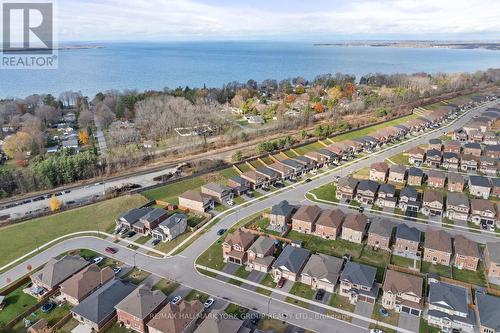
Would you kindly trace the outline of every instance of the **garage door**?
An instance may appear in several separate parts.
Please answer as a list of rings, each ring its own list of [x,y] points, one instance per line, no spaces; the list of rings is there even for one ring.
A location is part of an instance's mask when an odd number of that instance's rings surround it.
[[[416,316],[420,316],[420,310],[412,309],[411,312],[411,314]]]
[[[411,310],[409,307],[404,306],[403,305],[401,310],[402,312],[410,314]]]

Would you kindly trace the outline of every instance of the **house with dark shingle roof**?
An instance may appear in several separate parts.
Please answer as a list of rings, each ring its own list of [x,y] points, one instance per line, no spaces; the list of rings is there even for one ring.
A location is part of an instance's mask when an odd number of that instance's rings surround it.
[[[53,258],[49,260],[42,269],[32,274],[30,278],[34,286],[45,289],[49,291],[57,287],[62,283],[89,265],[89,262],[79,256],[67,255],[60,259]]]
[[[396,255],[412,257],[416,257],[419,250],[419,246],[421,238],[421,233],[418,229],[414,228],[402,223],[397,226],[396,233],[396,239],[394,247],[394,251]]]
[[[480,252],[479,247],[477,243],[467,238],[462,235],[456,235],[454,238],[454,250],[455,252],[453,265],[459,269],[465,269],[467,270],[476,271],[480,260]]]
[[[465,194],[461,193],[457,193],[449,192],[446,199],[446,210],[445,214],[448,219],[454,220],[467,221],[469,217],[470,208],[469,199]]]
[[[368,223],[368,219],[365,214],[357,213],[352,213],[345,216],[344,222],[342,226],[341,237],[344,240],[355,243],[361,244],[366,232],[367,227]]]
[[[391,165],[389,168],[389,174],[388,181],[396,183],[404,183],[407,170],[406,166],[397,164],[399,165]]]
[[[387,270],[384,279],[382,289],[383,293],[381,302],[384,308],[391,310],[395,310],[398,314],[402,312],[418,316],[422,314],[424,308],[423,285],[424,282],[422,277],[391,270]]]
[[[455,173],[449,173],[448,176],[448,181],[447,188],[449,192],[463,192],[465,184],[465,180],[463,176],[461,174]]]
[[[489,179],[489,178],[481,176],[471,175],[469,179],[468,185],[470,194],[474,196],[483,198],[484,199],[488,199],[490,195],[491,191],[491,183]]]
[[[303,205],[295,213],[292,218],[292,230],[308,234],[314,233],[316,220],[317,220],[321,213],[321,208],[316,205]]]
[[[228,234],[225,239],[222,245],[223,254],[223,258],[224,262],[229,262],[237,264],[242,265],[246,262],[247,258],[247,254],[246,252],[253,243],[255,238],[253,234],[249,232],[238,229],[232,233]]]
[[[322,289],[328,292],[333,293],[336,285],[338,281],[343,264],[343,259],[338,258],[322,254],[312,254],[303,269],[301,275],[301,282],[310,286],[314,289]]]
[[[299,280],[299,276],[308,259],[310,252],[306,249],[290,245],[287,245],[276,260],[272,265],[272,273],[274,281],[278,282],[281,278],[294,282]]]
[[[370,205],[374,203],[377,192],[379,185],[378,183],[371,180],[361,180],[358,185],[357,187],[356,194],[356,200],[362,203]]]
[[[340,282],[339,295],[348,298],[351,304],[355,304],[359,301],[363,301],[374,304],[379,293],[379,287],[375,280],[377,269],[374,267],[349,261],[346,264],[340,276]]]
[[[434,264],[438,264],[446,266],[450,264],[452,253],[452,240],[450,235],[446,232],[442,230],[427,229],[425,235],[423,260],[430,263]]]
[[[381,249],[383,250],[390,251],[390,244],[392,237],[394,225],[391,221],[387,220],[379,219],[374,219],[370,224],[368,231],[368,236],[367,245],[371,246],[377,249]]]
[[[430,167],[432,167],[439,168],[442,162],[442,152],[438,150],[432,149],[428,150],[427,149],[426,155],[425,164]]]
[[[500,332],[500,298],[495,296],[489,295],[484,292],[480,291],[476,291],[475,297],[476,299],[476,314],[478,321],[480,329],[480,333],[493,333]]]
[[[396,208],[397,201],[396,192],[396,188],[391,184],[385,184],[385,183],[380,185],[378,192],[377,198],[375,202],[376,205],[383,208]]]
[[[345,218],[345,213],[337,208],[332,210],[328,209],[323,210],[316,222],[315,235],[321,237],[325,239],[335,240],[340,233],[341,232],[341,228]]]
[[[358,185],[358,180],[357,180],[351,176],[346,176],[341,178],[340,178],[337,184],[336,197],[336,199],[341,200],[352,200],[355,196],[356,189]]]
[[[453,170],[457,171],[459,168],[460,156],[457,154],[453,152],[444,152],[443,155],[443,160],[442,167],[448,170]]]
[[[269,237],[263,236],[259,236],[257,240],[253,243],[247,251],[248,263],[248,268],[267,273],[274,259],[273,255],[275,251],[275,240]]]
[[[418,212],[420,208],[420,204],[418,192],[417,191],[414,187],[410,186],[406,186],[400,191],[398,207],[402,210],[405,211]]]
[[[281,230],[281,231],[285,230],[288,223],[291,223],[293,215],[297,208],[294,205],[290,205],[285,199],[277,204],[272,206],[271,211],[269,215],[270,225],[275,229]]]
[[[495,204],[491,201],[484,199],[471,199],[471,221],[477,225],[482,225],[495,226],[498,220]]]
[[[426,190],[423,195],[422,207],[421,211],[423,215],[430,216],[441,216],[443,212],[444,206],[444,195],[442,192]]]
[[[422,184],[424,174],[421,168],[411,167],[408,170],[408,174],[407,185],[416,186],[421,186]]]
[[[71,310],[73,318],[94,331],[98,331],[110,321],[116,314],[115,306],[120,302],[137,287],[133,284],[120,280],[113,280],[96,291]]]

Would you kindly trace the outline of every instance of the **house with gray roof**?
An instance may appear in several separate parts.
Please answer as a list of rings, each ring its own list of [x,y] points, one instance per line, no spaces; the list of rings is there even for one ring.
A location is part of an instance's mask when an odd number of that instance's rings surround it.
[[[417,191],[414,187],[410,186],[405,186],[400,192],[398,206],[401,210],[405,211],[415,212],[415,213],[419,211],[421,203],[419,200],[418,192]]]
[[[274,230],[284,231],[287,227],[287,224],[291,223],[293,214],[294,214],[297,208],[296,206],[289,204],[289,201],[284,200],[273,206],[272,205],[271,211],[269,215],[270,227]]]
[[[391,184],[385,184],[385,183],[380,185],[378,192],[377,198],[375,202],[376,205],[383,208],[392,208],[392,209],[396,208],[397,202],[396,192],[396,188]]]
[[[36,272],[30,276],[30,278],[35,288],[42,288],[50,291],[89,265],[89,262],[79,256],[67,255],[60,259],[53,258],[49,260],[41,270]]]
[[[375,280],[377,269],[374,267],[349,261],[346,264],[340,276],[340,282],[339,295],[348,298],[351,304],[355,304],[359,301],[363,301],[374,304],[379,293],[379,287]]]
[[[263,236],[259,236],[257,240],[248,248],[247,252],[248,268],[267,273],[269,270],[271,265],[274,260],[275,244],[275,240],[269,237]]]
[[[113,280],[96,291],[71,310],[72,317],[92,330],[98,331],[115,316],[116,311],[115,306],[119,303],[136,288],[136,285],[120,280]]]
[[[392,237],[393,233],[394,225],[391,221],[382,219],[376,219],[371,222],[369,227],[368,234],[367,245],[371,246],[377,249],[381,249],[383,250],[390,251],[390,244]]]
[[[303,165],[306,171],[306,172],[311,170],[315,169],[317,164],[315,160],[311,159],[306,156],[302,155],[300,155],[296,157],[293,159]]]
[[[290,281],[294,281],[294,282],[299,280],[299,276],[308,259],[310,252],[303,248],[287,245],[283,250],[280,255],[272,265],[272,274],[276,282],[283,278]]]
[[[356,194],[356,200],[362,203],[367,204],[373,204],[375,200],[375,196],[376,196],[379,185],[377,182],[370,180],[361,180],[358,185],[357,187]]]
[[[491,191],[491,183],[489,179],[489,178],[481,176],[473,175],[472,174],[469,178],[468,187],[469,185],[469,191],[471,195],[485,199],[488,199],[490,195]]]
[[[393,253],[397,255],[407,257],[416,258],[419,251],[420,242],[422,233],[417,229],[413,227],[409,227],[407,224],[402,223],[397,226],[396,233],[396,239],[393,250]]]
[[[469,300],[468,290],[464,287],[439,281],[440,282],[429,283],[428,311],[428,323],[443,330],[451,331],[453,329],[461,330],[463,332],[474,332],[475,317],[474,312],[469,306]]]
[[[132,228],[135,232],[140,233],[145,235],[150,234],[152,230],[153,230],[168,217],[168,213],[165,209],[159,208],[154,208],[140,218],[137,222],[132,225]]]
[[[187,227],[187,215],[183,213],[175,213],[159,224],[157,228],[152,231],[152,237],[161,241],[164,242],[170,241],[174,239],[185,232]]]
[[[216,202],[220,204],[233,200],[234,194],[231,188],[227,186],[220,184],[216,182],[212,182],[201,186],[201,193],[212,198]]]
[[[141,208],[133,208],[119,216],[116,221],[118,226],[123,227],[128,229],[132,229],[132,227],[135,223],[139,222],[140,219],[145,216],[149,213],[153,211],[153,208],[149,207],[143,207]]]
[[[281,176],[280,175],[279,173],[267,167],[260,167],[256,169],[255,172],[263,176],[267,179],[269,184],[272,184],[279,180]]]
[[[334,162],[339,160],[339,156],[335,153],[327,149],[323,148],[317,150],[317,153],[325,157],[326,158],[328,163]]]
[[[293,159],[285,159],[279,162],[293,170],[293,174],[295,177],[298,176],[302,175],[305,171],[306,173],[306,169],[303,164]]]
[[[338,281],[343,264],[343,260],[339,258],[323,254],[312,254],[303,269],[301,275],[301,282],[310,286],[314,289],[322,289],[328,292],[333,293],[336,285]]]
[[[500,298],[486,294],[484,291],[476,291],[476,316],[478,320],[480,331],[482,333],[493,333],[500,332]]]

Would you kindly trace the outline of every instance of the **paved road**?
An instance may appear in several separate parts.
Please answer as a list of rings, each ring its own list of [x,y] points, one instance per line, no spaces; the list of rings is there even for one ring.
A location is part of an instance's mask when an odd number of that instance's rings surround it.
[[[364,160],[358,161],[346,167],[341,171],[333,172],[314,179],[310,183],[298,184],[292,188],[255,202],[245,207],[239,207],[233,212],[223,217],[217,227],[207,231],[195,242],[179,255],[162,259],[151,257],[133,250],[122,247],[114,257],[130,265],[135,265],[156,275],[175,280],[184,285],[227,300],[272,316],[286,316],[285,320],[293,324],[319,332],[366,332],[366,328],[331,318],[325,318],[316,312],[297,307],[287,303],[213,279],[205,277],[197,272],[194,266],[196,258],[218,238],[217,233],[217,228],[229,228],[240,220],[272,206],[284,199],[297,202],[304,201],[304,195],[310,190],[331,182],[334,176],[347,174],[365,167],[376,161],[382,161],[391,156],[409,149],[414,146],[426,143],[429,139],[441,136],[444,131],[451,131],[464,125],[473,115],[472,111],[453,124],[434,133],[430,133],[412,142],[391,148],[377,155]],[[52,257],[71,249],[88,248],[104,254],[105,247],[110,245],[110,241],[89,237],[82,237],[58,244],[5,273],[0,276],[0,288],[27,273],[26,267],[30,265],[34,268],[42,265]],[[473,111],[476,113],[486,108],[486,106]]]

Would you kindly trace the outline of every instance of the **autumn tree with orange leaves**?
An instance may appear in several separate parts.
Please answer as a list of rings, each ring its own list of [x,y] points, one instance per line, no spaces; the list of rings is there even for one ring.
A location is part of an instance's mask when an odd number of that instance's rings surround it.
[[[88,132],[85,130],[81,130],[80,132],[79,130],[78,136],[79,140],[82,145],[87,145],[89,143],[90,139]]]

